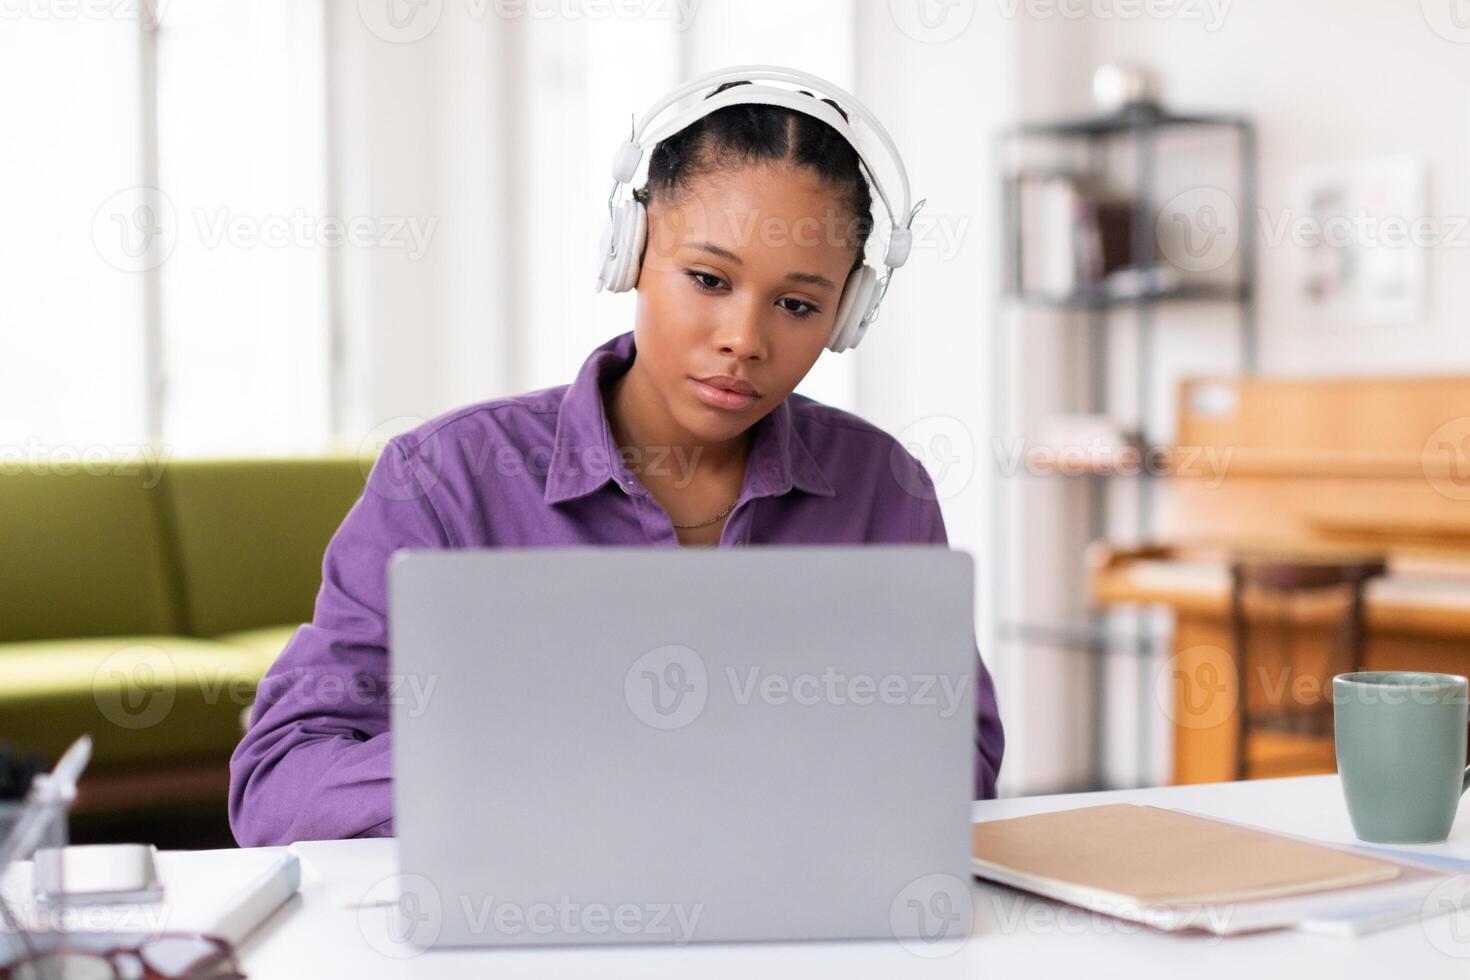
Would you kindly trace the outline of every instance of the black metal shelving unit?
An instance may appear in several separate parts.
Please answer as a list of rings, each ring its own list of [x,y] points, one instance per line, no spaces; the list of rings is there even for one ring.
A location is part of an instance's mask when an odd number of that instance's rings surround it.
[[[1132,268],[1143,272],[1163,264],[1155,249],[1159,139],[1168,132],[1195,130],[1232,134],[1237,158],[1239,236],[1237,273],[1226,281],[1182,281],[1178,287],[1120,295],[1094,285],[1061,297],[1023,293],[1017,278],[1003,282],[994,306],[991,352],[992,432],[1009,432],[1006,345],[1011,331],[1024,329],[1028,311],[1042,310],[1080,317],[1089,346],[1088,411],[1106,417],[1109,408],[1110,334],[1118,313],[1131,312],[1136,328],[1133,369],[1138,431],[1145,453],[1158,450],[1149,403],[1155,374],[1154,331],[1157,306],[1178,303],[1228,303],[1238,307],[1239,367],[1244,374],[1254,372],[1256,363],[1256,146],[1254,125],[1242,115],[1215,113],[1176,113],[1153,103],[1139,103],[1112,114],[1015,125],[996,134],[993,155],[1002,190],[1002,256],[1018,241],[1009,223],[1020,210],[1011,199],[1014,156],[1039,141],[1080,151],[1085,163],[1072,171],[1083,178],[1107,177],[1109,154],[1131,145],[1134,167],[1129,189],[1133,204],[1129,244]],[[1027,623],[1007,620],[1006,575],[992,575],[991,587],[997,640],[1002,646],[1035,642],[1087,652],[1092,690],[1092,774],[1087,784],[1054,789],[1114,789],[1103,780],[1106,724],[1104,677],[1107,654],[1121,643],[1103,613],[1092,609],[1081,623]],[[1088,506],[1087,541],[1107,536],[1109,472],[1054,476],[1045,478],[1086,481]],[[1150,636],[1140,629],[1120,644],[1139,658],[1139,709],[1149,702],[1151,678],[1144,668],[1153,652]],[[1153,506],[1149,467],[1144,467],[1137,480],[1135,520],[1140,541],[1150,537]],[[1012,525],[1008,513],[1008,492],[999,487],[991,496],[991,542],[1002,549]],[[1151,736],[1148,710],[1139,710],[1137,719],[1138,785],[1147,781]],[[1011,266],[1019,270],[1019,254]]]

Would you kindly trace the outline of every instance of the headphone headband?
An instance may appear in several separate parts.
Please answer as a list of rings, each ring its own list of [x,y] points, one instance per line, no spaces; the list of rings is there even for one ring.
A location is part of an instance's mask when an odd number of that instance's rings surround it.
[[[637,141],[641,152],[708,115],[732,105],[753,104],[778,106],[816,118],[831,127],[851,145],[858,156],[864,171],[893,222],[902,212],[896,211],[879,175],[870,163],[848,121],[830,103],[797,92],[754,84],[731,87],[697,103],[672,118],[655,132]]]
[[[617,203],[621,188],[632,185],[647,150],[721,108],[743,104],[770,105],[801,113],[825,123],[850,145],[857,156],[860,173],[868,180],[888,215],[890,224],[881,275],[861,257],[844,282],[827,347],[836,353],[855,347],[877,315],[894,270],[906,263],[912,247],[912,222],[923,202],[912,204],[907,172],[893,140],[874,115],[847,91],[811,74],[778,66],[752,65],[722,69],[693,78],[665,95],[634,123],[629,139],[618,145],[612,164],[613,187],[608,198],[608,215],[596,288],[620,293],[637,287],[649,219],[641,199]],[[853,122],[863,123],[891,163],[901,195],[901,210],[896,210],[881,177],[854,131]],[[761,83],[772,82],[801,87],[801,92]],[[703,98],[679,108],[681,102],[703,92]],[[731,81],[745,84],[718,89]]]
[[[877,118],[847,91],[812,74],[777,66],[752,65],[727,68],[701,75],[674,89],[652,106],[636,124],[630,140],[620,145],[614,157],[612,172],[615,183],[609,202],[610,209],[619,185],[631,184],[647,149],[717,110],[736,104],[762,104],[779,106],[817,118],[837,131],[853,148],[890,219],[889,241],[883,264],[891,269],[901,266],[907,259],[911,243],[910,225],[918,209],[913,207],[906,169],[892,139]],[[873,133],[893,165],[899,181],[902,209],[896,210],[879,175],[853,131],[850,122],[821,97],[831,98],[843,106],[851,118],[862,121]],[[777,81],[809,88],[817,97],[764,85],[752,84],[729,88],[690,106],[650,133],[658,117],[687,97],[732,81],[748,82]]]

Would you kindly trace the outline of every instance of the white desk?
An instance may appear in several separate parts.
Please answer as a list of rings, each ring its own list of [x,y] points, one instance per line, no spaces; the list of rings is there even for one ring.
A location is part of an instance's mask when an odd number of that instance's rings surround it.
[[[279,910],[241,947],[242,965],[253,980],[348,977],[357,980],[397,977],[511,978],[524,977],[586,978],[777,978],[1018,977],[1138,978],[1147,976],[1260,980],[1270,977],[1470,978],[1470,910],[1352,940],[1284,932],[1222,938],[1162,933],[983,883],[976,883],[974,929],[968,941],[950,943],[943,958],[922,958],[894,942],[706,945],[534,951],[437,951],[419,954],[389,941],[386,906],[347,909],[334,905],[327,891],[338,871],[303,860],[303,891]],[[1329,841],[1354,842],[1336,775],[1116,792],[1008,799],[975,804],[976,819],[994,819],[1106,802],[1143,802],[1198,811]],[[1449,842],[1422,849],[1470,859],[1470,800],[1468,796]],[[371,881],[393,875],[391,845],[385,845],[351,873],[356,880]]]

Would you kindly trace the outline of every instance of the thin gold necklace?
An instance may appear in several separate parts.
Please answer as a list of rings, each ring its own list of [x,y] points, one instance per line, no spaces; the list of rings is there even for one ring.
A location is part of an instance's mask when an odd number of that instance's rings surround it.
[[[710,525],[718,521],[729,513],[738,501],[738,497],[717,514],[713,517],[703,522],[682,524],[674,523],[673,527],[681,529],[687,529],[698,528]]]

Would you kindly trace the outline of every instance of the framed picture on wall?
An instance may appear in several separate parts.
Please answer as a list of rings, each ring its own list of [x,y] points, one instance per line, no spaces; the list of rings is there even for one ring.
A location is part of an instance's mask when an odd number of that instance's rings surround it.
[[[1428,248],[1443,233],[1427,210],[1427,163],[1416,157],[1390,157],[1302,168],[1292,183],[1291,207],[1282,225],[1262,228],[1266,236],[1279,235],[1294,259],[1293,287],[1304,299],[1312,323],[1324,326],[1402,326],[1417,322],[1425,316]]]

